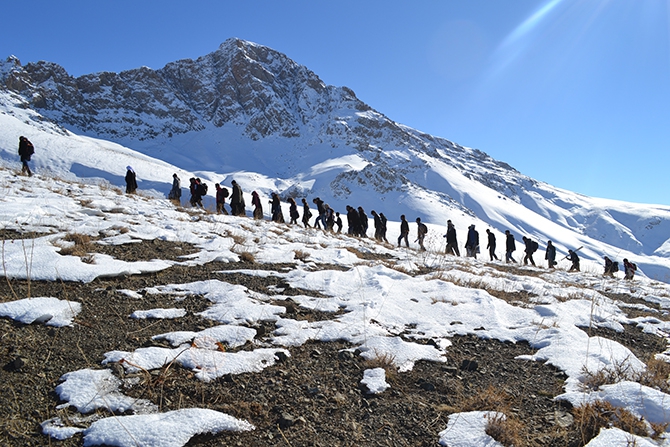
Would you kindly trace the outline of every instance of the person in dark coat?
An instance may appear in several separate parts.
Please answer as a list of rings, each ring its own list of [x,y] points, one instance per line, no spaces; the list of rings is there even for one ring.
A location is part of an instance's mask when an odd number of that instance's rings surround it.
[[[218,183],[215,184],[216,192],[216,205],[217,213],[222,213],[228,216],[228,212],[225,208],[225,200],[228,195],[228,189],[224,188]]]
[[[297,204],[294,198],[290,197],[289,200],[288,198],[289,206],[290,223],[298,225],[297,224],[297,220],[300,216],[298,211]]]
[[[465,246],[468,257],[472,257],[476,259],[477,252],[479,251],[479,235],[475,228],[475,224],[470,225]]]
[[[325,214],[326,229],[329,231],[333,231],[333,229],[335,222],[335,213],[333,209],[327,204],[324,204]]]
[[[629,261],[625,258],[624,260],[623,258],[624,274],[624,279],[628,280],[632,280],[637,270],[637,267],[635,263]]]
[[[382,241],[382,235],[381,237],[382,229],[382,222],[380,217],[375,210],[371,210],[371,214],[373,217],[375,233],[374,234],[374,238],[378,241]]]
[[[360,227],[360,236],[363,237],[367,237],[367,232],[369,224],[369,219],[363,208],[360,205],[358,208]]]
[[[516,250],[515,239],[514,237],[509,230],[505,230],[506,240],[506,262],[509,263],[510,261],[516,263],[517,261],[513,258],[512,253]]]
[[[181,195],[181,188],[180,179],[176,173],[174,173],[173,176],[173,180],[172,187],[168,195],[168,199],[178,202],[180,201]]]
[[[457,236],[455,228],[451,220],[447,220],[447,231],[445,235],[447,245],[446,246],[446,254],[457,255],[455,256],[460,256],[457,240]]]
[[[351,206],[347,205],[347,211],[348,234],[354,236],[360,236],[361,233],[360,216],[357,210]]]
[[[381,233],[381,240],[387,243],[388,243],[388,241],[386,237],[387,227],[387,219],[384,213],[379,213],[379,216],[382,224]]]
[[[310,227],[309,220],[311,218],[312,214],[306,199],[302,197],[303,211],[302,221],[303,223],[305,228],[306,228]]]
[[[548,264],[548,268],[553,269],[557,263],[555,259],[556,259],[556,249],[551,240],[547,241],[547,245],[545,253],[545,260],[546,258]]]
[[[409,225],[406,219],[405,215],[401,215],[400,235],[397,242],[399,248],[401,245],[402,240],[404,240],[407,248],[409,248],[408,236],[409,234]]]
[[[533,242],[529,237],[523,236],[522,238],[524,242],[525,246],[524,252],[525,254],[523,262],[524,262],[524,265],[527,265],[529,260],[534,267],[536,265],[533,258],[533,254],[536,248],[535,244]]]
[[[281,204],[279,195],[275,192],[271,193],[271,198],[270,202],[271,206],[271,219],[273,222],[282,223],[284,222],[283,215],[281,208]]]
[[[343,223],[339,212],[336,212],[335,215],[335,224],[337,227],[337,233],[340,233],[342,229],[343,225]]]
[[[422,223],[420,218],[418,217],[416,218],[417,228],[417,240],[416,240],[419,244],[421,252],[422,251],[426,251],[424,244],[424,240],[428,230],[426,224]]]
[[[253,215],[254,219],[258,220],[262,220],[263,218],[263,210],[261,201],[259,195],[256,191],[252,191],[252,205],[254,206]]]
[[[232,193],[230,202],[231,210],[231,214],[235,216],[244,216],[246,213],[245,208],[245,204],[242,190],[235,180],[232,180],[231,184],[232,186]]]
[[[19,144],[18,153],[20,157],[22,164],[22,174],[27,174],[28,176],[32,176],[32,173],[29,167],[28,163],[34,153],[34,147],[32,143],[24,136],[19,136]]]
[[[136,190],[138,186],[137,183],[136,179],[136,175],[132,167],[131,166],[127,166],[127,171],[125,176],[126,188],[126,193],[131,194],[135,193]]]
[[[313,203],[316,205],[318,214],[313,224],[314,228],[321,228],[322,224],[324,231],[326,228],[324,201],[318,197],[313,199]]]
[[[496,238],[494,234],[490,229],[486,229],[488,240],[487,248],[489,251],[490,259],[491,261],[496,260],[498,260],[496,253],[495,255],[496,243]]]
[[[608,256],[604,256],[605,266],[604,272],[604,276],[612,277],[613,278],[614,277],[616,272],[618,272],[619,268],[618,266],[618,262],[612,261]]]
[[[572,262],[571,268],[570,266],[569,272],[576,271],[580,272],[580,261],[579,257],[576,252],[571,249],[567,251],[569,252],[566,258]]]

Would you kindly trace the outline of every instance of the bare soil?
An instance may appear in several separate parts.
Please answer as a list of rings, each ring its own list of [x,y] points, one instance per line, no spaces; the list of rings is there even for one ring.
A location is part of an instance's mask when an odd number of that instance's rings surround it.
[[[418,362],[410,373],[396,373],[389,367],[387,376],[391,389],[373,397],[359,386],[365,369],[378,366],[342,349],[353,347],[343,342],[306,344],[290,350],[291,356],[259,373],[228,376],[206,384],[195,378],[192,372],[174,365],[143,377],[142,385],[123,390],[126,394],[152,400],[163,411],[195,407],[211,408],[247,420],[257,427],[253,432],[196,436],[188,446],[435,446],[451,412],[474,410],[505,410],[506,414],[520,422],[519,438],[528,446],[581,446],[587,442],[571,420],[572,408],[552,398],[561,393],[565,375],[551,366],[515,358],[534,351],[527,343],[506,343],[467,336],[453,338],[446,363]],[[0,319],[0,396],[0,446],[82,446],[81,435],[60,442],[42,435],[39,423],[58,415],[67,421],[70,410],[56,410],[59,401],[55,391],[63,374],[84,368],[102,368],[103,354],[111,350],[128,350],[159,344],[151,340],[153,334],[182,330],[201,330],[215,324],[196,315],[209,305],[203,297],[189,296],[178,304],[189,312],[185,318],[170,320],[141,320],[127,318],[135,310],[175,306],[174,296],[146,294],[140,301],[118,292],[123,289],[140,291],[147,287],[216,278],[272,296],[278,287],[284,288],[282,294],[315,294],[311,291],[290,289],[277,278],[219,272],[243,268],[289,269],[293,264],[277,265],[212,263],[198,267],[175,266],[159,273],[96,280],[88,283],[0,280],[0,299],[4,301],[31,296],[50,296],[82,302],[83,308],[72,327],[57,328],[41,325],[23,325],[8,319]],[[121,259],[176,259],[195,250],[185,244],[148,241],[121,247],[95,245],[97,250]],[[662,339],[627,326],[623,333],[599,330],[598,334],[618,340],[644,360],[665,349]],[[314,319],[326,316],[282,302],[291,318]],[[259,331],[259,339],[269,337],[275,326],[267,322]],[[116,374],[123,375],[122,368],[112,368]]]

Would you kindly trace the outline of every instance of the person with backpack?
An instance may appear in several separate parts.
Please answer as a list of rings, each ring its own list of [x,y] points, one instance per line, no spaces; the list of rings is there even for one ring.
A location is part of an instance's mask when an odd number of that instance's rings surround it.
[[[19,144],[18,153],[20,157],[22,164],[22,174],[27,174],[28,176],[32,176],[32,173],[29,167],[28,163],[34,153],[34,147],[32,143],[24,136],[19,136]]]
[[[515,239],[509,230],[505,230],[506,240],[506,263],[514,262],[514,263],[518,262],[513,258],[512,254],[516,249]]]
[[[371,214],[373,217],[375,233],[374,232],[374,237],[377,241],[381,241],[382,222],[380,217],[375,210],[371,210]]]
[[[270,206],[271,204],[271,221],[279,223],[284,223],[283,214],[281,208],[281,204],[279,195],[274,191],[271,195]]]
[[[417,228],[417,239],[418,240],[414,241],[419,243],[420,249],[422,251],[426,251],[426,249],[424,245],[424,240],[428,230],[427,226],[423,223],[422,223],[420,218],[418,217],[416,218]]]
[[[333,209],[327,204],[324,204],[325,211],[326,227],[327,230],[332,232],[335,224],[335,213]]]
[[[337,233],[340,233],[342,229],[343,225],[343,223],[339,212],[335,212],[335,224],[337,227]]]
[[[326,229],[325,214],[324,201],[318,197],[313,199],[313,203],[316,205],[318,214],[313,224],[314,228],[321,228],[322,225],[324,230]]]
[[[228,189],[222,186],[218,183],[215,184],[216,192],[216,205],[217,213],[222,213],[228,216],[228,212],[225,208],[225,200],[229,195]]]
[[[256,220],[262,220],[263,218],[263,213],[262,204],[259,195],[256,191],[252,191],[252,204],[254,207],[253,214],[253,218]]]
[[[555,260],[556,256],[556,249],[551,240],[547,241],[547,246],[545,252],[545,260],[547,260],[548,266],[548,268],[553,269],[554,267],[557,263]]]
[[[488,241],[487,247],[488,251],[489,249],[490,261],[497,260],[498,260],[496,253],[495,255],[496,243],[496,238],[494,234],[490,229],[486,229]]]
[[[524,265],[527,265],[529,260],[533,266],[536,266],[535,261],[534,263],[533,256],[534,252],[538,249],[538,243],[527,237],[523,236],[522,238],[525,244],[525,248],[524,252],[525,254],[523,262],[524,262]]]
[[[402,240],[404,240],[407,248],[409,248],[408,236],[409,234],[409,225],[406,219],[405,215],[401,215],[400,235],[397,242],[399,248],[401,245]]]
[[[346,206],[347,214],[348,229],[347,234],[354,236],[360,236],[361,234],[360,215],[357,210],[353,207],[349,205]]]
[[[134,194],[138,186],[137,184],[135,172],[131,166],[127,166],[127,171],[125,176],[126,188],[126,193],[130,194]]]
[[[179,202],[181,197],[181,188],[180,179],[176,173],[174,173],[173,176],[173,180],[172,187],[169,193],[168,194],[168,199],[177,202]]]
[[[306,199],[302,197],[303,210],[303,214],[302,221],[304,225],[305,229],[306,228],[310,227],[309,220],[312,216],[312,214]]]
[[[580,261],[579,257],[576,252],[570,249],[569,248],[567,257],[566,258],[572,262],[572,264],[569,270],[568,271],[570,272],[575,271],[579,272],[580,270]]]
[[[618,266],[618,262],[615,262],[611,260],[608,256],[604,256],[605,267],[604,268],[604,275],[602,276],[614,277],[614,273],[615,273],[619,270]]]
[[[457,240],[457,236],[455,228],[451,220],[447,220],[447,231],[444,236],[446,239],[446,248],[445,253],[457,256],[460,256]]]
[[[632,280],[637,270],[637,267],[635,263],[631,262],[630,263],[626,257],[623,261],[624,267],[624,275],[625,273],[624,279],[627,280]]]
[[[477,252],[479,251],[479,233],[475,230],[475,226],[473,223],[469,228],[466,243],[465,245],[467,257],[472,257],[476,259]]]

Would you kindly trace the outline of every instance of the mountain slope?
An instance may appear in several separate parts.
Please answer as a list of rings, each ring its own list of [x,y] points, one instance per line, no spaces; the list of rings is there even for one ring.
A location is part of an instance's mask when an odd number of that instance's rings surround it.
[[[340,212],[346,204],[382,211],[394,221],[401,213],[441,225],[448,219],[455,220],[462,244],[467,226],[476,224],[482,235],[485,225],[497,230],[499,248],[503,244],[502,231],[510,228],[518,240],[525,234],[544,243],[551,238],[564,255],[568,248],[583,246],[582,256],[598,262],[606,254],[617,259],[633,257],[647,275],[664,281],[670,278],[669,248],[670,208],[590,198],[538,182],[482,152],[400,125],[359,100],[349,88],[326,86],[313,72],[268,47],[230,38],[214,52],[194,60],[175,61],[156,71],[145,67],[118,73],[97,73],[74,78],[56,63],[40,62],[23,65],[13,57],[0,66],[3,93],[0,105],[5,129],[17,129],[0,137],[3,158],[14,158],[17,133],[27,134],[37,146],[36,164],[60,172],[72,172],[79,176],[103,178],[120,185],[126,164],[132,164],[143,181],[140,188],[167,191],[173,170],[185,179],[194,174],[212,182],[229,182],[233,175],[248,193],[254,188],[266,196],[274,190],[285,196],[319,196]],[[103,166],[95,151],[117,151],[120,155],[118,166]],[[431,231],[436,246],[443,241]]]

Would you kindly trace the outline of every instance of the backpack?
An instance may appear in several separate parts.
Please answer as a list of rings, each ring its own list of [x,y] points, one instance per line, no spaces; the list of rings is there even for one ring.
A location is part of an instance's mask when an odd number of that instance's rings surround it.
[[[425,235],[426,233],[427,235],[428,230],[427,226],[425,224],[421,223],[420,226],[421,233]]]
[[[539,246],[539,245],[537,241],[531,241],[531,245],[530,247],[531,253],[533,253],[538,250]]]
[[[223,187],[222,188],[222,197],[225,198],[229,197],[229,192],[227,188]]]
[[[207,184],[203,182],[199,186],[199,192],[201,196],[203,196],[207,194],[208,188]]]
[[[619,271],[619,266],[617,261],[614,261],[612,264],[610,271],[614,273]]]

